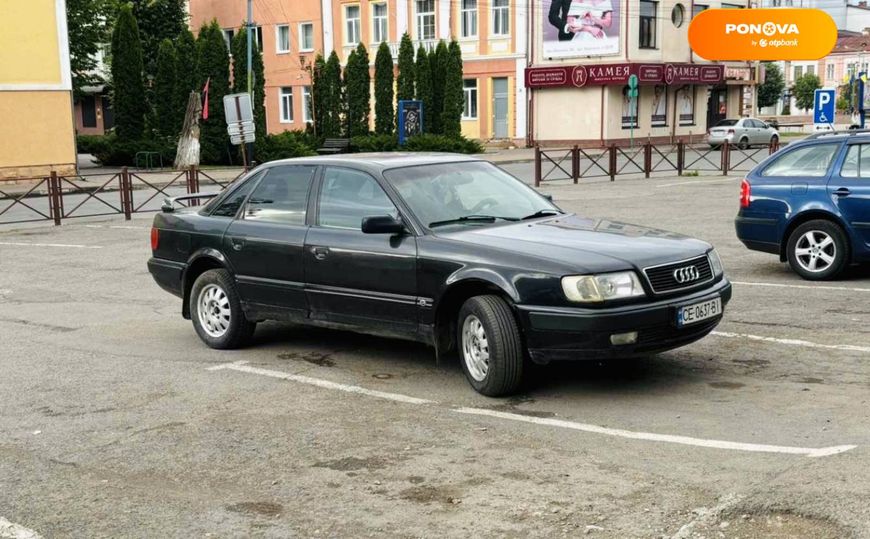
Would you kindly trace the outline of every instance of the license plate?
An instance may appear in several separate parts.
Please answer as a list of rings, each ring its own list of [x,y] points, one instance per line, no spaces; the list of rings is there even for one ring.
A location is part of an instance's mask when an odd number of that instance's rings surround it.
[[[715,317],[722,313],[721,298],[719,297],[699,303],[678,307],[676,322],[678,327],[682,327]]]

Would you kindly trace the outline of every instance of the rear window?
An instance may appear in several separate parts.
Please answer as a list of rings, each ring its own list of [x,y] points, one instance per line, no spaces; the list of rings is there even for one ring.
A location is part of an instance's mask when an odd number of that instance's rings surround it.
[[[785,152],[782,156],[776,159],[764,169],[761,176],[770,177],[776,176],[785,177],[801,176],[806,177],[821,177],[825,176],[836,153],[841,143],[826,143],[806,146]]]
[[[730,119],[726,119],[718,122],[714,127],[720,127],[733,126],[737,124],[739,120]]]

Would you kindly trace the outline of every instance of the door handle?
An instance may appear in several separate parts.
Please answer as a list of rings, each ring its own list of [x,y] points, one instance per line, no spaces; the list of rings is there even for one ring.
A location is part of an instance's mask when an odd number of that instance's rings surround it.
[[[243,239],[235,238],[231,238],[231,243],[233,250],[237,251],[241,251],[244,248],[245,242]]]
[[[834,191],[834,195],[838,196],[839,197],[845,197],[850,195],[851,191],[847,188],[838,188],[838,189]]]
[[[321,261],[326,259],[329,253],[329,247],[316,246],[315,247],[311,247],[311,251],[315,258],[317,260]]]

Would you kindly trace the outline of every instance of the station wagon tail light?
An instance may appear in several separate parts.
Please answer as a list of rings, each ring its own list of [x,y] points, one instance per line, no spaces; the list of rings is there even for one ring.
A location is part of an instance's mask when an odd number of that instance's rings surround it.
[[[750,204],[751,194],[751,185],[747,179],[743,179],[741,183],[740,198],[740,208],[748,208]]]
[[[150,242],[152,251],[156,251],[158,249],[159,241],[159,233],[158,228],[152,227],[150,234]]]
[[[646,295],[635,272],[631,271],[594,275],[572,276],[563,277],[561,282],[563,290],[567,299],[574,302],[587,303],[598,303],[608,300],[629,298]]]

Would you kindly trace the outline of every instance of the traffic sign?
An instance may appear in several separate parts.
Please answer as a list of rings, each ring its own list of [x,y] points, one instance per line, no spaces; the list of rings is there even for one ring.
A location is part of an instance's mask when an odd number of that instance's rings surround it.
[[[253,135],[255,131],[255,127],[253,121],[249,121],[245,122],[241,122],[227,125],[227,131],[230,136],[237,135]]]
[[[636,74],[631,74],[629,77],[628,81],[628,85],[630,89],[636,89],[638,85],[638,78]]]
[[[225,112],[225,116],[227,124],[231,124],[241,122],[253,122],[253,112],[251,98],[250,94],[244,93],[238,94],[232,94],[224,96],[223,101]]]
[[[816,89],[814,95],[813,120],[814,124],[833,124],[835,120],[835,89]]]

